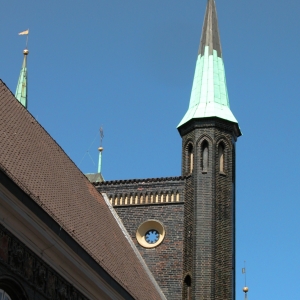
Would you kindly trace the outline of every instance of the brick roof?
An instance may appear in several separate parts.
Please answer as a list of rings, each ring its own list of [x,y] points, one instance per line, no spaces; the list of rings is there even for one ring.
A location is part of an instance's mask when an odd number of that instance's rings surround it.
[[[159,288],[155,285],[127,240],[102,196],[59,146],[34,118],[15,98],[4,83],[0,79],[0,164],[7,174],[65,230],[75,241],[81,245],[90,256],[136,299],[162,299]]]

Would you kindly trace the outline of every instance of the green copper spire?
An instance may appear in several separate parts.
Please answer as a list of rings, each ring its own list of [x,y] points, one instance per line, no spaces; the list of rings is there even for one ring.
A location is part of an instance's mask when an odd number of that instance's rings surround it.
[[[212,117],[216,117],[237,123],[237,121],[232,113],[230,109],[229,100],[227,90],[224,66],[222,56],[222,52],[219,31],[215,0],[208,0],[200,45],[198,55],[189,106],[188,110],[178,126],[179,127],[192,119]]]
[[[30,52],[26,49],[22,52],[24,53],[24,57],[22,66],[15,95],[16,99],[26,108],[27,108],[27,56],[29,53]]]
[[[102,152],[104,148],[103,147],[99,147],[98,149],[99,153],[98,168],[98,173],[101,173],[102,165]]]

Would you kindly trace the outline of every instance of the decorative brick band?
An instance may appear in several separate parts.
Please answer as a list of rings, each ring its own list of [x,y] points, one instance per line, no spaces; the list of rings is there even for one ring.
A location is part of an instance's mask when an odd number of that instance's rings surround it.
[[[187,178],[184,176],[177,176],[175,177],[167,177],[153,178],[139,179],[135,179],[119,180],[105,181],[101,182],[93,183],[95,186],[99,186],[116,185],[121,185],[138,183],[140,184],[160,182],[164,182],[181,181],[185,180]]]
[[[174,192],[175,191],[171,191],[169,192],[156,192],[133,194],[126,194],[108,195],[110,203],[114,206],[140,205],[170,203],[182,202],[184,200],[180,198],[180,194],[178,191]]]

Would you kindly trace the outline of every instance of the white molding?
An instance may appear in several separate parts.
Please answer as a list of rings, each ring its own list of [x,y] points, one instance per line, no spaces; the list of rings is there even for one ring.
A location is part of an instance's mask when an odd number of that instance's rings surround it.
[[[80,257],[67,245],[45,224],[30,210],[13,195],[0,183],[0,222],[17,238],[44,261],[48,264],[58,273],[83,294],[88,298],[97,300],[102,299],[124,299],[110,286]]]

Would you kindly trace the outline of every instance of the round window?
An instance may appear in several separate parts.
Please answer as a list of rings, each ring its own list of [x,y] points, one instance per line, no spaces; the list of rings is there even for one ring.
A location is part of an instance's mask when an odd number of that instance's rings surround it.
[[[147,220],[139,226],[138,231],[137,229],[136,236],[137,240],[140,245],[146,248],[153,248],[159,245],[163,240],[165,235],[165,231],[163,225],[159,221],[155,220]]]
[[[148,230],[145,235],[145,239],[147,243],[152,244],[156,243],[159,239],[160,234],[159,233],[157,230],[153,229],[149,230]]]

